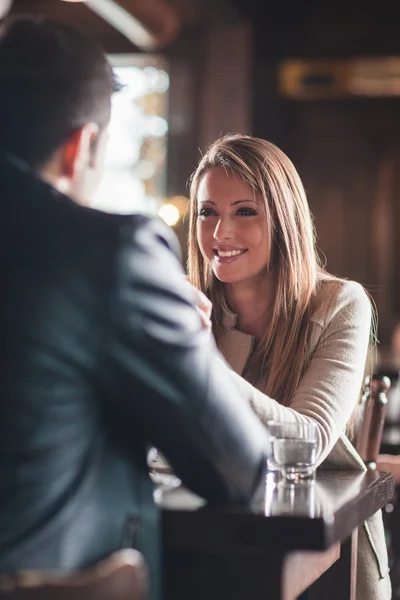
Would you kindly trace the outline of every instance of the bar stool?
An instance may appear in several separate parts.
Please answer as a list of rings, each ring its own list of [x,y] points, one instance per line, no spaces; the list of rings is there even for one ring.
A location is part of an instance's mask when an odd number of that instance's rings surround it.
[[[375,470],[377,466],[378,459],[382,438],[387,406],[387,393],[391,384],[390,378],[382,375],[375,374],[371,377],[366,377],[364,385],[364,392],[361,403],[359,407],[358,421],[356,427],[355,437],[352,441],[358,452],[365,463],[368,469]]]

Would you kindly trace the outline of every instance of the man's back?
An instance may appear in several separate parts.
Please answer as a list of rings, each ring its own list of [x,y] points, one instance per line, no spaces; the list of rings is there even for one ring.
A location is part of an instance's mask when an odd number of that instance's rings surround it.
[[[111,395],[117,388],[109,389],[102,370],[109,346],[110,294],[115,288],[114,273],[115,248],[122,219],[82,209],[29,174],[19,175],[3,168],[0,174],[1,203],[0,234],[2,284],[0,321],[1,341],[0,393],[3,417],[0,421],[0,563],[2,570],[16,566],[72,568],[101,557],[108,548],[118,547],[123,541],[125,522],[133,499],[135,463],[143,465],[144,456],[133,455],[132,474],[125,468],[118,471],[116,465],[127,460],[119,456],[118,443],[106,439],[113,430],[109,425],[115,411]],[[60,548],[55,541],[62,529],[70,540],[59,538]],[[139,436],[130,422],[132,438]],[[94,544],[90,536],[103,540],[101,544]],[[42,544],[48,544],[48,551],[42,552]]]
[[[249,498],[262,468],[267,444],[264,431],[244,404],[241,414],[233,414],[228,400],[238,392],[225,380],[222,365],[193,307],[190,294],[176,257],[167,245],[177,243],[159,223],[144,219],[102,214],[78,206],[35,177],[29,169],[6,158],[0,162],[0,265],[2,276],[0,323],[1,344],[0,391],[2,414],[0,422],[0,571],[24,568],[78,568],[91,563],[121,547],[134,546],[143,551],[152,571],[153,597],[157,597],[157,583],[159,574],[157,514],[146,464],[146,449],[153,444],[163,451],[185,483],[211,501],[244,501]]]

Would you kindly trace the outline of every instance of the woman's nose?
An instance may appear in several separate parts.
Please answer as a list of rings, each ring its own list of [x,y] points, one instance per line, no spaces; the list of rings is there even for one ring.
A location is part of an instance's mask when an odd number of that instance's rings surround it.
[[[219,218],[215,228],[213,236],[215,240],[221,241],[233,238],[233,225],[230,219],[224,218]]]

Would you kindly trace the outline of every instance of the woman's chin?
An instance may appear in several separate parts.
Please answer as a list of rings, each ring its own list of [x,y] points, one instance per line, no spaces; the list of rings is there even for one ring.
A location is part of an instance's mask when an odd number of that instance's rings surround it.
[[[213,265],[212,270],[214,275],[221,283],[228,284],[241,284],[245,283],[252,284],[261,283],[269,278],[270,274],[265,267],[259,271],[256,270],[252,271],[235,269],[231,269],[217,265],[216,269]]]
[[[216,278],[221,282],[226,284],[230,284],[239,283],[243,279],[240,275],[232,273],[230,274],[225,272],[225,273],[220,270],[213,270],[213,272]]]

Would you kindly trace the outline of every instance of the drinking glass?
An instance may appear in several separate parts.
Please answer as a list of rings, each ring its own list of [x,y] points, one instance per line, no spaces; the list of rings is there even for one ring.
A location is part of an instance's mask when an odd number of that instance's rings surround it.
[[[311,479],[306,479],[302,485],[294,485],[284,480],[274,486],[266,486],[265,501],[265,512],[266,516],[276,516],[291,515],[315,517],[316,512],[315,481]]]
[[[285,480],[292,483],[297,483],[303,480],[314,478],[316,465],[316,448],[317,432],[315,423],[290,423],[271,421],[266,424],[272,436],[272,468],[276,468]]]

